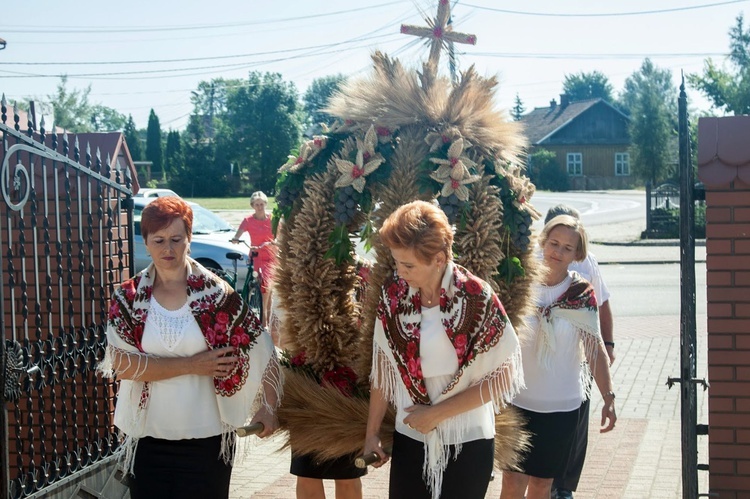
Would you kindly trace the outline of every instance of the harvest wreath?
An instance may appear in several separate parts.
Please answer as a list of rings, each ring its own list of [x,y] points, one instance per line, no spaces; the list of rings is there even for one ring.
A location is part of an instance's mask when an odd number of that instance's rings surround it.
[[[416,199],[437,201],[455,227],[454,260],[491,284],[502,301],[512,323],[517,326],[530,304],[530,284],[536,272],[530,228],[539,213],[528,203],[535,190],[518,165],[525,144],[520,127],[492,106],[496,79],[480,77],[472,66],[454,87],[426,62],[422,72],[406,69],[396,60],[375,52],[373,75],[346,83],[332,99],[326,112],[338,119],[336,123],[301,146],[280,169],[274,218],[278,230],[279,256],[274,285],[283,314],[280,332],[287,345],[285,394],[278,417],[295,451],[314,454],[322,460],[360,452],[365,432],[373,331],[379,287],[395,268],[390,254],[378,239],[378,227],[398,207]],[[512,409],[505,409],[497,416],[496,464],[501,467],[513,464],[526,436],[518,431],[518,417]],[[375,255],[362,301],[354,299],[364,281],[351,240],[359,236]],[[394,426],[392,413],[387,419],[383,440]]]

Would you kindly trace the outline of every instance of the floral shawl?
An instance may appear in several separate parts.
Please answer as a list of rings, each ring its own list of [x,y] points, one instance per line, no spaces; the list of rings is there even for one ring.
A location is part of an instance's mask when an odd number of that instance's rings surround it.
[[[459,369],[437,400],[430,400],[422,373],[419,352],[421,317],[421,297],[418,289],[410,288],[406,282],[395,275],[384,283],[378,308],[374,334],[373,363],[371,382],[374,387],[381,389],[388,400],[398,407],[440,402],[474,385],[487,383],[496,412],[513,398],[523,386],[520,347],[516,334],[499,299],[489,284],[474,276],[464,268],[449,261],[441,284],[440,301],[441,322],[456,351]],[[449,446],[442,443],[446,440],[460,442],[469,422],[462,414],[442,422],[426,436],[423,475],[434,497],[440,496],[442,476],[449,459]],[[456,445],[456,453],[460,452],[460,445]]]
[[[222,426],[222,447],[221,456],[228,464],[233,458],[232,436],[235,430],[249,421],[262,404],[274,409],[265,398],[264,381],[271,384],[276,392],[278,402],[282,389],[282,381],[273,343],[269,335],[264,332],[258,319],[230,286],[194,260],[188,258],[187,295],[190,309],[202,332],[209,350],[234,345],[239,357],[236,369],[226,377],[213,379]],[[142,349],[142,339],[153,288],[154,268],[152,264],[133,278],[125,282],[114,292],[109,309],[107,331],[108,344],[105,358],[97,368],[104,376],[113,377],[117,374],[113,364],[117,350],[137,355],[138,372],[142,373],[146,368],[148,356]],[[150,382],[139,381],[137,373],[134,378],[120,380],[116,411],[123,411],[135,430],[124,437],[121,449],[127,469],[132,470],[136,446],[145,422],[150,396]]]
[[[554,329],[554,320],[561,319],[568,321],[578,330],[583,351],[583,360],[588,358],[596,359],[599,344],[602,340],[599,323],[597,303],[593,286],[577,272],[570,272],[572,282],[564,293],[548,306],[537,308],[540,332],[537,336],[537,354],[541,365],[549,368],[551,358],[556,348]],[[581,375],[586,398],[590,397],[591,378],[590,374],[592,366],[585,363]]]

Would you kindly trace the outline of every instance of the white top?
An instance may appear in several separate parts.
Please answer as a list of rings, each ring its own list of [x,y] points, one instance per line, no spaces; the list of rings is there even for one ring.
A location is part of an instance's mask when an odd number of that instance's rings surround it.
[[[149,401],[149,409],[146,413],[145,427],[143,435],[170,440],[201,438],[222,434],[221,419],[214,389],[212,376],[184,375],[162,380],[150,382],[151,395]],[[169,310],[162,307],[152,296],[141,345],[146,353],[160,357],[185,357],[209,350],[205,339],[186,302],[179,310]],[[127,434],[129,429],[123,426],[124,422],[115,420],[115,424]]]
[[[458,356],[441,323],[441,315],[439,306],[427,308],[423,305],[420,332],[420,352],[421,368],[428,394],[431,400],[435,399],[441,394],[458,370]],[[444,445],[452,445],[482,439],[489,439],[494,438],[495,424],[495,417],[492,401],[463,414],[468,422],[468,428],[460,442],[456,441],[450,441],[450,437],[443,441]],[[403,421],[408,414],[404,407],[398,406],[397,411],[395,428],[400,433],[418,441],[424,441],[425,435],[405,425]]]
[[[569,265],[568,270],[578,272],[584,278],[591,283],[594,289],[597,304],[601,305],[609,300],[610,294],[608,289],[601,275],[598,262],[593,254],[588,251],[586,259],[580,262],[575,261]]]
[[[513,404],[528,410],[543,413],[571,411],[579,408],[585,397],[585,390],[581,381],[581,374],[583,357],[578,330],[568,321],[559,317],[553,317],[553,326],[555,337],[555,350],[551,360],[551,366],[547,369],[541,364],[537,351],[537,341],[540,334],[538,313],[525,318],[524,331],[520,333],[524,375],[526,386],[514,399]],[[554,286],[534,285],[534,292],[537,297],[536,306],[547,307],[565,292],[572,282],[571,273],[559,284]]]

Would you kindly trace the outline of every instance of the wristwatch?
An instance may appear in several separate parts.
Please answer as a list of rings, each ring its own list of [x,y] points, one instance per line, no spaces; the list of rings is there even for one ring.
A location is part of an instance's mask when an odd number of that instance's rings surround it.
[[[614,401],[615,397],[616,399],[615,392],[611,390],[602,395],[605,400],[609,397]]]

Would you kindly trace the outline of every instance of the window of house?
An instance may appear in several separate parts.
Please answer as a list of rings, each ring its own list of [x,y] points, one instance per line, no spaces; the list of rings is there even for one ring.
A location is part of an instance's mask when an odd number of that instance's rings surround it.
[[[582,176],[582,153],[567,153],[567,169],[568,175],[573,176]]]
[[[623,153],[615,153],[615,176],[630,176],[630,172],[629,153],[625,152]]]

